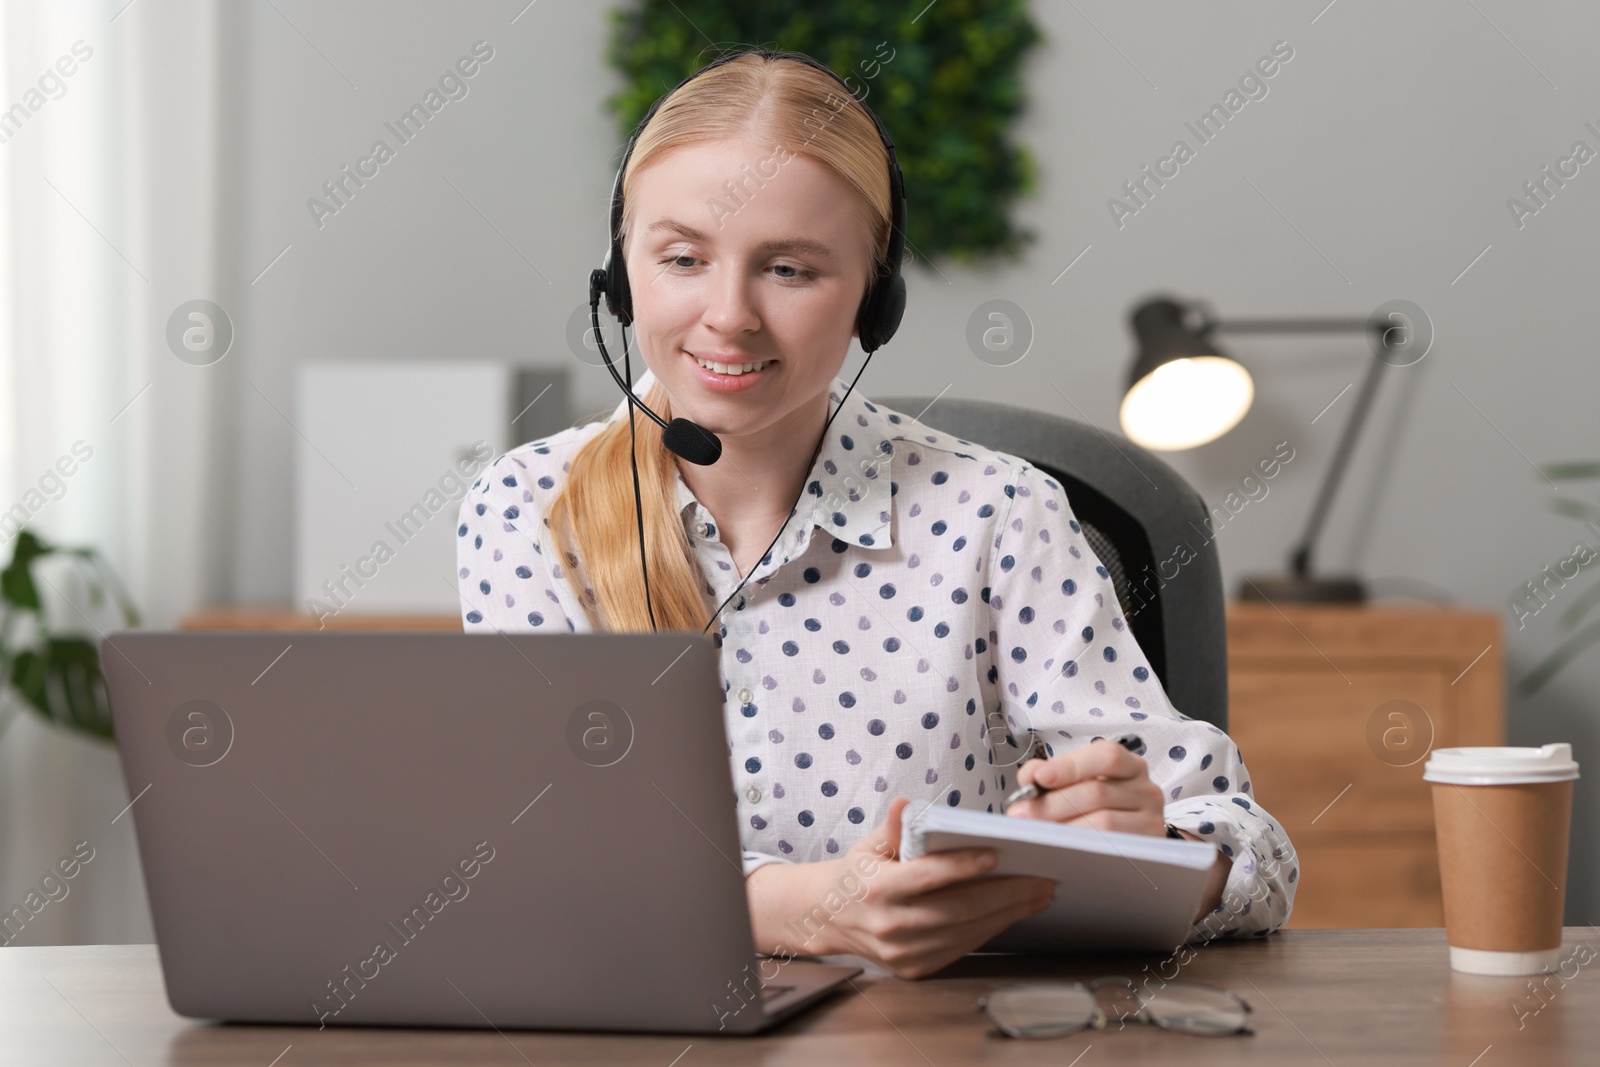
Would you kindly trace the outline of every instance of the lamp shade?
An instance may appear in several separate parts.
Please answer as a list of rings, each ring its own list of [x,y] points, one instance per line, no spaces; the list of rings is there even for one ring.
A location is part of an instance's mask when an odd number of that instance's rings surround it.
[[[1137,307],[1131,316],[1138,349],[1120,412],[1122,429],[1132,441],[1154,450],[1173,450],[1194,447],[1217,438],[1239,423],[1253,401],[1253,381],[1245,368],[1211,344],[1204,328],[1193,328],[1184,321],[1185,307],[1172,300],[1158,297]]]

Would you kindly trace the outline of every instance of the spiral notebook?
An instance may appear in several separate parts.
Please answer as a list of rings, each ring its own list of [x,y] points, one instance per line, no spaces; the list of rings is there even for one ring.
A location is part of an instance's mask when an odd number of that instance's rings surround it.
[[[1016,923],[980,947],[979,951],[1033,952],[1087,949],[1172,951],[1191,938],[1191,920],[1200,906],[1217,849],[1207,843],[1106,830],[986,812],[930,807],[902,825],[899,855],[908,860],[933,852],[976,846],[995,847],[1000,860],[990,875],[1024,874],[1054,878],[1058,886],[1055,900],[1047,910]]]

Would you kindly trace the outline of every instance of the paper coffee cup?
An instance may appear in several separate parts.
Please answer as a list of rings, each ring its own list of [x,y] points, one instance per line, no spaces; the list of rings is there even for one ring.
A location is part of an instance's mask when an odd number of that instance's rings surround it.
[[[1559,964],[1570,822],[1572,782],[1579,774],[1568,743],[1537,747],[1477,747],[1437,749],[1430,756],[1422,777],[1432,783],[1436,832],[1448,945],[1452,969],[1473,974],[1514,975],[1551,971]]]

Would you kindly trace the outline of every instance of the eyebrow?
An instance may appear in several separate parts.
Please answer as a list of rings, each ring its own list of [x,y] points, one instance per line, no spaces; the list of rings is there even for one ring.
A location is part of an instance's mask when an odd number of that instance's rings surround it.
[[[831,257],[835,254],[832,247],[814,239],[803,237],[788,237],[764,242],[757,248],[764,250],[802,254],[809,254],[825,258]],[[659,231],[668,231],[690,239],[704,242],[709,239],[705,233],[676,220],[664,219],[653,223],[646,229],[646,234],[653,234]]]

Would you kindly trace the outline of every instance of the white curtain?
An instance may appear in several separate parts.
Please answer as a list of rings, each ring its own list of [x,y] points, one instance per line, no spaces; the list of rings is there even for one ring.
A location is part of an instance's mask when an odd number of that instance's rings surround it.
[[[221,378],[216,369],[182,363],[166,347],[166,320],[174,307],[198,297],[229,305],[217,264],[221,188],[218,103],[231,14],[223,2],[6,0],[0,11],[0,99],[0,186],[0,512],[21,503],[31,529],[49,541],[96,547],[122,578],[149,627],[168,628],[199,603],[225,598],[222,519],[231,509],[217,492],[229,454],[210,440]],[[116,818],[129,800],[114,748],[46,725],[8,700],[0,720],[0,911],[10,911],[82,840],[95,850],[62,899],[44,906],[11,943],[21,945],[152,941],[129,814]],[[88,610],[81,588],[64,581],[47,617],[94,637],[113,620]],[[59,481],[47,474],[63,456],[79,457],[93,453]],[[0,559],[9,560],[14,540],[0,542]]]

